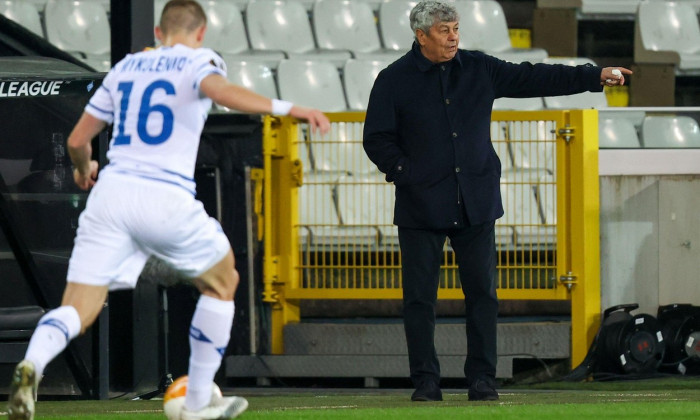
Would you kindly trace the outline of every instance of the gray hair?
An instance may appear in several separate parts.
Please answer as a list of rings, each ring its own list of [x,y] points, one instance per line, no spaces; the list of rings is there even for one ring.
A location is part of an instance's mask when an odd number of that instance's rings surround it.
[[[431,0],[419,2],[410,12],[410,27],[414,34],[419,29],[428,34],[431,27],[435,24],[441,22],[459,22],[459,15],[456,9],[453,5]]]

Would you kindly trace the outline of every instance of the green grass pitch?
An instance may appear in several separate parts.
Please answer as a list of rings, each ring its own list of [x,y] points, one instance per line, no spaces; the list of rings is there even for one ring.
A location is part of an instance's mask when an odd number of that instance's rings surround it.
[[[469,402],[465,390],[444,390],[444,401],[432,403],[413,403],[409,401],[411,390],[390,390],[285,389],[242,389],[237,393],[249,399],[250,409],[240,418],[249,419],[395,419],[399,420],[412,419],[436,420],[441,419],[590,419],[700,419],[700,378],[594,383],[550,383],[501,389],[501,400],[496,402]],[[115,399],[107,401],[39,401],[36,419],[125,420],[163,419],[161,400],[136,401]],[[4,417],[5,405],[0,403],[0,416]]]

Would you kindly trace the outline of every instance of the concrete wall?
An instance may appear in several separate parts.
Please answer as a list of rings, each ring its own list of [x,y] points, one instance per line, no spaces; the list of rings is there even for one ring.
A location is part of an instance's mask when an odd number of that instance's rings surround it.
[[[623,303],[638,303],[641,307],[634,313],[648,313],[655,316],[659,305],[675,303],[691,303],[700,306],[700,169],[693,174],[694,169],[688,168],[681,170],[674,159],[664,156],[667,169],[660,171],[641,168],[634,170],[627,169],[625,174],[615,173],[607,164],[617,159],[603,159],[601,150],[600,208],[601,266],[601,310]],[[670,172],[646,175],[639,172]]]

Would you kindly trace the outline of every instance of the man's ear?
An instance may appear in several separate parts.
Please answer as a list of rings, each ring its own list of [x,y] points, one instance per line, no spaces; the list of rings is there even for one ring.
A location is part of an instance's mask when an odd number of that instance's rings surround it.
[[[202,25],[197,31],[196,36],[197,42],[201,44],[203,41],[205,33],[207,28],[206,25]]]
[[[163,41],[163,33],[159,25],[154,28],[154,34],[156,39],[162,43]]]
[[[418,42],[421,46],[425,45],[425,39],[427,36],[427,35],[423,30],[419,29],[417,29],[415,33],[415,36]]]

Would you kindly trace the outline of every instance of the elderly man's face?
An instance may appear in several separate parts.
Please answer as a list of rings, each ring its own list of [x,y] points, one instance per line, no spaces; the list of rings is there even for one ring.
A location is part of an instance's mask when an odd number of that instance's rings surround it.
[[[459,22],[438,22],[432,26],[427,34],[419,29],[415,32],[423,54],[427,59],[434,63],[446,62],[452,59],[457,53],[459,41]]]

